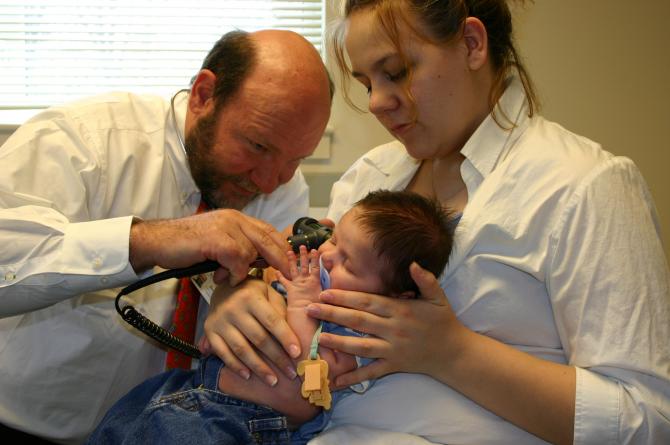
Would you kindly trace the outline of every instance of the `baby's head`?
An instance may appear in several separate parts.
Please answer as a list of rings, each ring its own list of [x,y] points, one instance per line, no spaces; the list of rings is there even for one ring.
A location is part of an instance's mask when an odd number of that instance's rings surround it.
[[[319,248],[324,266],[329,271],[331,286],[335,288],[381,294],[399,297],[413,297],[418,290],[409,273],[409,265],[415,262],[438,277],[447,264],[453,241],[451,225],[448,213],[435,201],[410,192],[381,190],[370,193],[358,202],[344,215],[336,226],[331,240]]]

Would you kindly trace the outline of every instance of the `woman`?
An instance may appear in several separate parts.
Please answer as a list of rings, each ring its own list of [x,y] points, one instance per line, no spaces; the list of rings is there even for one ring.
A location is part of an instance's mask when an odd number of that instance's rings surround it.
[[[339,408],[332,418],[335,424],[355,423],[367,417],[367,426],[420,434],[434,441],[502,443],[544,441],[555,443],[658,443],[670,441],[670,279],[658,232],[654,206],[641,174],[629,159],[615,157],[590,141],[536,115],[535,94],[513,46],[510,11],[504,0],[348,0],[335,46],[341,68],[368,89],[370,110],[397,140],[363,155],[333,188],[329,216],[335,221],[359,198],[375,188],[405,189],[438,199],[444,206],[463,213],[457,228],[454,253],[438,284],[414,268],[413,274],[425,298],[403,302],[369,294],[329,291],[322,295],[323,304],[311,304],[308,314],[373,334],[376,338],[358,339],[322,334],[321,344],[345,352],[379,359],[372,364],[335,379],[337,387],[392,373],[416,373],[425,375],[396,374],[380,381],[370,393]],[[293,340],[281,328],[267,328],[285,346]],[[242,350],[233,335],[220,334],[233,350]],[[405,401],[420,394],[420,410],[411,410]],[[464,426],[453,419],[454,411],[469,423]],[[255,371],[260,368],[253,360],[243,359]],[[424,428],[416,426],[422,417],[429,417]],[[240,326],[240,333],[256,330]],[[264,346],[271,358],[278,354]]]

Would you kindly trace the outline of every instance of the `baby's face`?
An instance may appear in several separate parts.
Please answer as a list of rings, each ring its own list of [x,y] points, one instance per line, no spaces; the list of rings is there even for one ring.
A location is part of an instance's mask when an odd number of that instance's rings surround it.
[[[368,234],[362,229],[355,216],[359,210],[354,208],[343,216],[333,231],[333,235],[330,240],[322,244],[318,249],[325,268],[329,272],[331,287],[335,289],[349,290],[372,293],[379,293],[383,289],[381,273],[381,261],[372,247],[372,241]]]

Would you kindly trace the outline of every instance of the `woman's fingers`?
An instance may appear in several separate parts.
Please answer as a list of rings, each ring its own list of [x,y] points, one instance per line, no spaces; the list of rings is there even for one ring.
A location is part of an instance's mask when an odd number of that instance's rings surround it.
[[[342,352],[363,357],[373,358],[376,360],[368,365],[343,374],[335,378],[335,387],[340,388],[368,379],[373,379],[381,377],[397,370],[392,368],[392,362],[387,359],[394,357],[394,352],[392,346],[386,341],[382,339],[374,337],[360,337],[344,336],[322,333],[319,337],[319,341],[320,345]]]
[[[337,376],[334,381],[334,389],[343,389],[349,386],[363,381],[376,379],[388,374],[393,371],[388,369],[387,361],[379,359],[367,365],[356,369],[352,371]]]
[[[387,357],[392,353],[392,349],[389,343],[382,339],[375,337],[361,337],[337,335],[326,333],[321,333],[319,337],[319,345],[323,346],[353,355],[375,359]]]
[[[311,303],[306,308],[307,313],[310,317],[335,323],[365,333],[380,336],[388,327],[388,319],[369,312],[365,312],[356,308],[350,308],[337,306],[329,304]]]
[[[321,293],[319,298],[324,303],[366,312],[383,317],[391,317],[395,312],[398,301],[390,297],[361,292],[349,291],[334,289],[329,289]]]
[[[375,359],[381,364],[365,366],[366,370],[353,371],[342,376],[344,383],[350,384],[362,376],[377,377],[392,372],[421,372],[426,373],[447,360],[444,356],[444,346],[453,336],[453,329],[459,324],[443,291],[434,276],[414,263],[410,271],[422,294],[419,299],[400,299],[358,292],[335,290],[324,291],[321,295],[321,303],[313,303],[307,306],[307,313],[311,317],[332,322],[371,335],[365,338],[358,338],[321,333],[320,340],[321,345],[347,353]]]

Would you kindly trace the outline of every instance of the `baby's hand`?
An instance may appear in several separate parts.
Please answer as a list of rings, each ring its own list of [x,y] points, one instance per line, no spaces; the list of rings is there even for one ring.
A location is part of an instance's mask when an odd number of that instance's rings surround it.
[[[308,254],[306,246],[300,246],[299,261],[295,254],[292,250],[287,252],[287,256],[289,264],[290,280],[280,274],[279,280],[286,290],[287,294],[288,304],[293,306],[293,303],[303,302],[307,304],[318,300],[318,296],[321,290],[320,279],[319,252],[313,248]]]

